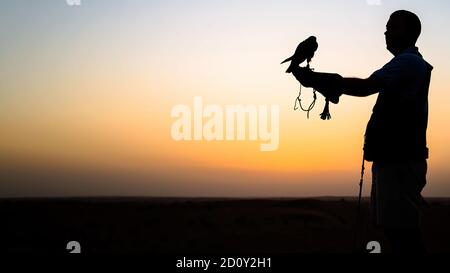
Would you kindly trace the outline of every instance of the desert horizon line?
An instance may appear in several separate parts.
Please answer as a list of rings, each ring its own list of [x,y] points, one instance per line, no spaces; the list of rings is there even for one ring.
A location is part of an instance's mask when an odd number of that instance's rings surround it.
[[[163,200],[167,199],[176,200],[193,200],[191,199],[200,200],[275,200],[302,200],[304,199],[322,201],[328,201],[324,199],[331,199],[331,201],[341,201],[339,200],[350,201],[357,200],[358,196],[341,195],[343,196],[336,195],[310,196],[155,196],[147,195],[149,196],[141,195],[76,195],[60,196],[54,195],[56,196],[34,196],[12,197],[0,197],[0,201],[15,200],[33,200],[48,199],[63,200],[80,199],[120,199],[124,200],[129,199],[154,199]],[[450,196],[426,196],[425,194],[424,198],[430,200],[450,199]],[[366,195],[362,196],[363,201],[369,201],[370,196]]]

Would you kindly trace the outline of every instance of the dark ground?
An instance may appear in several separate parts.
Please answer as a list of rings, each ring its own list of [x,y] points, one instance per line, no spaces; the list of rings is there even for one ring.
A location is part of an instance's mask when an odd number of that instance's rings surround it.
[[[0,236],[2,252],[15,253],[67,253],[66,243],[74,240],[80,242],[83,253],[175,253],[232,253],[236,254],[255,253],[294,253],[325,252],[352,253],[356,204],[355,198],[281,199],[142,198],[66,198],[28,199],[0,199],[1,231]],[[430,252],[449,252],[450,236],[450,199],[436,199],[427,199],[429,204],[425,212],[423,229],[427,246]],[[371,228],[366,228],[364,242],[379,240],[385,253],[390,249],[380,231]],[[368,202],[363,203],[363,215],[367,217]]]

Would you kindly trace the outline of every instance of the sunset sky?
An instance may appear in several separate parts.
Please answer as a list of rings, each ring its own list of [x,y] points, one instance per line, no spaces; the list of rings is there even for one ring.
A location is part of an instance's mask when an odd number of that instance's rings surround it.
[[[428,138],[430,152],[428,184],[424,192],[426,196],[450,196],[450,34],[450,0],[381,0],[379,5],[372,5],[378,1],[354,0],[303,1],[299,0],[192,0],[188,1],[106,0],[81,0],[81,6],[70,6],[63,0],[0,0],[0,152],[1,172],[0,197],[18,196],[133,195],[164,196],[305,196],[356,195],[359,177],[364,130],[377,96],[362,98],[341,97],[339,105],[331,105],[331,121],[322,121],[319,117],[325,103],[321,95],[308,120],[305,113],[292,110],[298,91],[298,81],[284,72],[288,66],[279,64],[294,51],[298,43],[311,35],[317,36],[319,47],[311,65],[318,71],[337,72],[344,76],[366,77],[393,58],[385,47],[384,34],[386,22],[393,11],[403,9],[413,11],[421,18],[423,27],[418,46],[425,59],[434,66],[429,98],[430,108]],[[205,105],[278,105],[280,113],[279,147],[276,151],[260,152],[260,141],[175,141],[171,136],[171,127],[176,119],[171,117],[171,109],[180,104],[192,107],[195,96],[200,96]],[[366,194],[371,181],[370,164],[366,164]],[[310,90],[303,89],[304,104],[312,98]]]

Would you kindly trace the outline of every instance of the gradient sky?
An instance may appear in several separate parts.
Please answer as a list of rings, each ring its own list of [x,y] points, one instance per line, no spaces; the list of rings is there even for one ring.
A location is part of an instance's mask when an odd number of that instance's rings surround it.
[[[298,42],[311,35],[318,36],[319,48],[311,65],[319,71],[337,72],[345,76],[366,77],[393,58],[385,48],[384,36],[385,26],[390,14],[397,9],[408,9],[418,14],[424,27],[417,45],[425,58],[435,67],[429,96],[430,108],[428,138],[430,153],[427,196],[450,196],[450,128],[448,124],[450,117],[450,37],[447,30],[450,26],[450,0],[381,0],[381,5],[370,5],[364,0],[302,1],[226,0],[157,1],[81,0],[81,6],[68,6],[65,0],[0,0],[0,124],[1,128],[0,145],[1,178],[0,196],[135,195],[168,196],[301,196],[356,195],[359,176],[363,136],[376,96],[365,98],[342,97],[340,104],[331,106],[332,120],[324,122],[318,118],[324,104],[321,96],[308,121],[305,114],[292,110],[299,84],[278,63],[293,52]],[[174,120],[170,115],[172,107],[179,104],[192,105],[194,96],[201,96],[205,104],[242,104],[263,105],[276,104],[280,106],[280,143],[277,152],[260,152],[258,142],[245,141],[213,142],[175,142],[169,133]],[[366,194],[370,181],[370,163],[366,175]],[[311,94],[304,90],[304,99],[308,100]]]

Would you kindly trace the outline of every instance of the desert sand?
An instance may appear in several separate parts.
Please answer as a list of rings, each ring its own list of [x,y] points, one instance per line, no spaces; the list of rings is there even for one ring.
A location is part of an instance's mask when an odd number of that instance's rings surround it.
[[[202,253],[218,254],[223,253],[243,254],[258,253],[278,254],[319,253],[354,253],[355,224],[357,205],[355,198],[265,198],[259,199],[207,198],[97,197],[95,198],[20,198],[0,199],[0,212],[3,220],[1,230],[2,252],[13,253],[67,253],[66,246],[69,241],[79,241],[83,253],[93,254],[110,253],[185,253],[189,254]],[[426,209],[423,224],[424,235],[428,250],[432,253],[450,252],[446,246],[450,243],[450,200],[442,198],[427,199],[429,204]],[[368,202],[365,198],[362,208],[361,242],[362,244],[374,240],[380,241],[384,252],[389,252],[389,246],[379,230],[372,227],[368,221]]]

